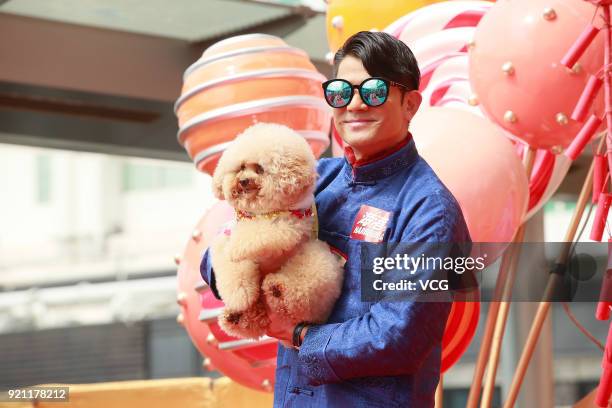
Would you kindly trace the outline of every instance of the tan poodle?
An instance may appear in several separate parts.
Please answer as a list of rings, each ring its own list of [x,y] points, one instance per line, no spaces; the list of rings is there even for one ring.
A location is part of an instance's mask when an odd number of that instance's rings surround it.
[[[270,322],[266,308],[296,324],[301,321],[325,322],[342,288],[343,269],[338,258],[331,253],[327,244],[316,239],[316,214],[313,210],[315,181],[317,176],[315,159],[307,142],[296,132],[282,125],[261,123],[249,128],[239,135],[221,157],[213,175],[214,194],[219,198],[227,200],[236,210],[237,220],[231,231],[217,236],[211,246],[211,259],[216,278],[216,285],[225,305],[218,324],[230,335],[247,338],[256,338],[263,335]]]

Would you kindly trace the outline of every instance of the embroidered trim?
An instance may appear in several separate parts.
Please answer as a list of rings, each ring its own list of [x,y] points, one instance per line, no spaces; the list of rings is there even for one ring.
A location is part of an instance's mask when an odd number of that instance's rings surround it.
[[[377,180],[385,178],[403,169],[412,166],[418,160],[419,156],[413,139],[409,139],[406,144],[398,150],[389,154],[382,158],[363,164],[355,166],[351,165],[349,159],[345,157],[344,173],[349,182],[357,183],[374,182]]]
[[[240,210],[237,211],[237,220],[240,221],[246,219],[256,219],[260,218],[267,219],[272,219],[277,218],[282,215],[290,215],[302,219],[308,217],[313,217],[314,213],[311,207],[307,209],[294,210],[282,211],[274,211],[269,213],[261,214],[255,214]]]

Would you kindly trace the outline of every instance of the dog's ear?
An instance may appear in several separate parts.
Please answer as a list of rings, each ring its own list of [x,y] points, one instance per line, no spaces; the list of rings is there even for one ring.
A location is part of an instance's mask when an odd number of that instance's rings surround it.
[[[219,163],[218,163],[213,174],[212,182],[213,186],[213,192],[216,198],[220,200],[225,200],[223,192],[223,184],[222,186],[224,172],[221,167]]]
[[[298,155],[274,155],[273,160],[273,164],[277,179],[278,186],[283,195],[292,195],[302,191],[308,186],[316,182],[316,171],[312,163],[305,158]]]

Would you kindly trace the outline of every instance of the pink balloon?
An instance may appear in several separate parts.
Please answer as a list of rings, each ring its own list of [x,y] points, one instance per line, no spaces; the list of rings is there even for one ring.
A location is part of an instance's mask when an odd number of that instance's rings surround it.
[[[485,13],[492,7],[493,3],[482,1],[460,1],[436,3],[419,9],[402,17],[384,29],[410,46],[417,59],[421,73],[421,90],[423,97],[422,106],[452,107],[468,111],[479,116],[484,116],[480,106],[473,106],[473,95],[468,78],[469,69],[468,45],[473,39],[476,28]],[[538,149],[529,185],[530,197],[526,219],[542,207],[559,186],[571,164],[564,155],[556,155],[545,149]],[[508,132],[503,133],[516,144],[518,155],[522,158],[526,149],[523,141]],[[341,141],[332,142],[332,151],[339,152],[336,146],[341,146]]]
[[[592,22],[599,25],[601,20],[596,14],[596,7],[588,1],[580,0],[513,0],[496,2],[477,25],[473,46],[470,51],[470,81],[485,113],[501,126],[533,147],[540,148],[566,147],[580,130],[582,124],[570,118],[576,104],[591,74],[597,74],[603,63],[603,34],[599,35],[578,62],[580,68],[571,71],[559,63],[585,28]],[[600,94],[594,106],[597,115],[603,113],[603,98]]]
[[[528,184],[525,170],[511,143],[497,126],[486,119],[466,111],[447,107],[425,107],[420,109],[411,123],[411,130],[420,154],[430,165],[438,176],[454,195],[461,207],[473,241],[478,242],[510,242],[515,232],[520,225],[527,209],[528,199]]]

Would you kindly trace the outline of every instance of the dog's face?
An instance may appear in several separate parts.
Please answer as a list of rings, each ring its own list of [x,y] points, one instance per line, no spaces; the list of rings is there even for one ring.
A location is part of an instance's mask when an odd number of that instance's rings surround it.
[[[270,124],[258,124],[248,129],[240,135],[224,153],[219,162],[213,176],[214,191],[217,197],[226,200],[236,209],[255,213],[263,213],[291,208],[308,194],[312,194],[316,177],[315,160],[310,148],[302,137],[290,129],[283,126]]]

